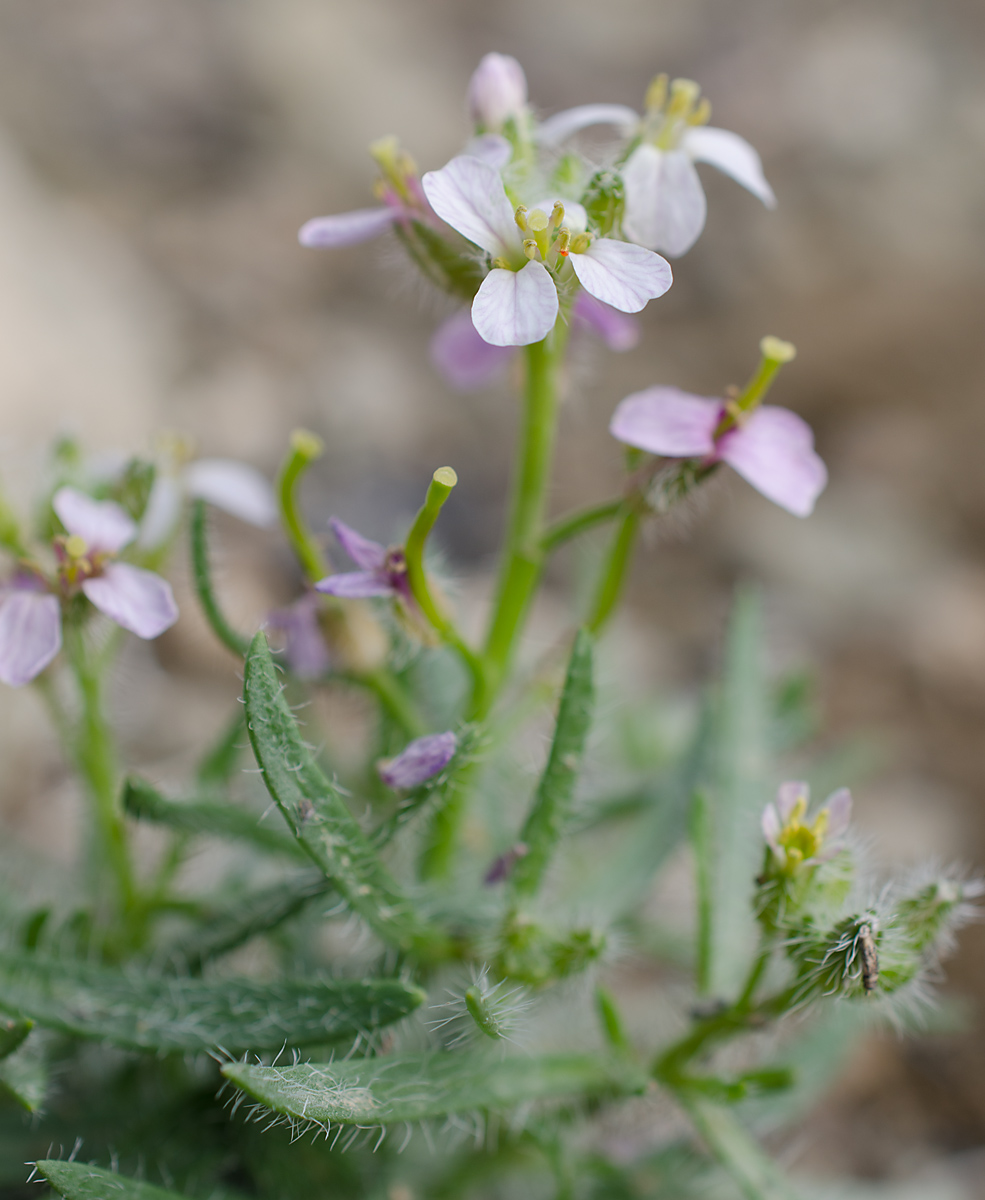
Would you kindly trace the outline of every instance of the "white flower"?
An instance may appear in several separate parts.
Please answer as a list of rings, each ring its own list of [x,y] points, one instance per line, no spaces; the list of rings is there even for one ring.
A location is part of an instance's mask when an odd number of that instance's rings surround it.
[[[576,280],[589,294],[623,312],[637,312],[668,289],[673,281],[670,266],[663,258],[640,246],[593,236],[585,231],[586,217],[581,205],[547,201],[549,209],[512,207],[498,171],[491,164],[470,156],[459,156],[438,171],[426,174],[421,182],[429,203],[438,216],[491,257],[492,267],[479,288],[472,305],[473,324],[481,336],[492,345],[524,345],[542,340],[552,330],[559,311],[558,286]]]
[[[710,111],[706,101],[698,102],[700,90],[692,81],[677,79],[667,88],[666,77],[661,76],[652,84],[647,97],[647,111],[642,118],[626,106],[603,104],[581,106],[563,111],[540,124],[537,137],[543,146],[557,145],[580,130],[598,124],[615,125],[631,138],[629,155],[620,167],[625,189],[625,208],[622,225],[625,236],[640,245],[676,256],[688,251],[703,230],[706,217],[706,201],[694,162],[707,162],[730,176],[772,209],[776,204],[774,193],[764,176],[760,157],[750,144],[734,133],[705,124]]]

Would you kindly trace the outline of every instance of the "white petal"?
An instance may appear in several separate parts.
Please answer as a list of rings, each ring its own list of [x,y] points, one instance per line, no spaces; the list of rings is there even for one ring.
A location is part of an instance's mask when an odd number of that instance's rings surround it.
[[[135,539],[137,532],[137,525],[121,506],[111,501],[98,501],[73,487],[61,487],[51,500],[54,511],[69,534],[81,537],[92,550],[116,553]]]
[[[683,254],[696,241],[704,226],[706,215],[706,201],[696,169],[687,154],[681,150],[664,152],[645,142],[632,153],[623,170],[625,193],[624,233],[631,240],[649,248],[673,255]]]
[[[500,170],[510,163],[513,155],[513,148],[509,141],[503,136],[493,133],[486,133],[471,138],[466,145],[464,152],[467,156],[476,158],[486,163],[495,169]]]
[[[317,248],[327,248],[358,244],[378,236],[390,228],[394,220],[403,215],[403,210],[385,206],[375,208],[351,211],[346,213],[314,218],[303,225],[298,234],[298,239],[302,246]]]
[[[421,182],[427,199],[439,217],[469,240],[494,255],[511,252],[519,247],[520,239],[513,208],[508,199],[498,171],[486,162],[469,156],[460,156],[453,159],[441,170],[425,174]]]
[[[184,489],[179,479],[159,467],[141,521],[137,545],[144,550],[155,550],[161,547],[175,531],[180,519]]]
[[[472,318],[476,329],[486,342],[499,346],[527,345],[542,340],[553,328],[558,313],[558,299],[554,281],[543,264],[531,261],[518,272],[502,269],[493,269],[482,282],[472,305]]]
[[[727,174],[757,197],[769,208],[776,208],[776,198],[764,175],[760,157],[756,151],[746,140],[731,132],[713,127],[700,126],[691,128],[684,135],[683,146],[692,159],[710,164]]]
[[[649,300],[663,295],[671,285],[673,279],[670,264],[659,255],[641,246],[608,238],[595,239],[585,253],[573,253],[568,257],[575,273],[583,287],[596,298],[623,312],[631,313],[641,311]]]
[[[160,575],[125,563],[114,562],[107,565],[102,574],[87,580],[82,584],[82,590],[93,605],[122,627],[145,639],[156,638],[178,619],[178,611],[170,585]]]
[[[190,495],[203,499],[246,522],[262,528],[269,527],[276,521],[277,511],[272,487],[266,478],[256,469],[238,461],[225,459],[199,459],[188,466],[185,473],[186,486]]]
[[[560,112],[540,123],[536,132],[537,140],[545,145],[556,145],[584,128],[601,124],[617,125],[627,136],[636,130],[640,120],[638,114],[626,106],[614,104],[592,104],[579,106]]]
[[[34,679],[56,656],[61,646],[61,615],[59,601],[54,595],[28,590],[13,590],[0,605],[0,680],[10,686],[19,687]]]

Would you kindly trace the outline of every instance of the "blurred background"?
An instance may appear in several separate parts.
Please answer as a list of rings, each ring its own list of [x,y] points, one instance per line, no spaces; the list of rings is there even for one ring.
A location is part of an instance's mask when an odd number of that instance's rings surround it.
[[[788,517],[735,479],[717,489],[689,530],[657,531],[637,567],[625,619],[611,637],[635,683],[668,694],[707,679],[716,668],[725,613],[737,578],[765,583],[775,665],[815,671],[825,741],[864,734],[877,749],[874,767],[854,783],[860,823],[892,866],[927,857],[985,865],[985,269],[985,7],[971,0],[780,3],[776,0],[487,0],[481,5],[448,0],[0,0],[0,467],[11,495],[25,508],[53,436],[72,432],[94,455],[150,450],[161,429],[188,433],[204,454],[240,457],[273,474],[293,426],[315,429],[328,445],[306,495],[320,528],[332,511],[382,541],[399,531],[436,465],[454,464],[462,481],[442,520],[443,545],[467,595],[484,593],[500,525],[515,413],[508,384],[464,397],[450,393],[428,365],[428,342],[445,302],[422,291],[393,244],[322,253],[298,248],[295,231],[308,217],[371,204],[370,140],[397,133],[424,170],[443,165],[468,134],[463,91],[480,55],[494,49],[520,57],[542,113],[593,100],[638,105],[656,71],[696,78],[713,103],[713,123],[745,135],[761,152],[780,207],[772,214],[730,181],[703,167],[710,214],[705,235],[675,267],[675,287],[641,316],[641,348],[630,354],[582,353],[568,379],[555,508],[606,496],[618,480],[621,453],[604,431],[617,400],[657,381],[712,395],[748,377],[763,333],[794,340],[800,351],[772,395],[813,423],[832,481],[810,521]],[[985,935],[972,926],[949,967],[948,992],[965,998],[965,1032],[872,1040],[793,1145],[775,1147],[791,1166],[826,1174],[912,1181],[915,1195],[975,1195],[985,1168]],[[231,661],[210,645],[183,584],[183,620],[156,648],[134,647],[118,696],[131,758],[174,770],[224,719],[239,686]],[[77,803],[33,698],[0,694],[1,804],[20,838],[69,858],[77,841]],[[231,611],[247,625],[294,587],[282,546],[223,522],[222,583]]]

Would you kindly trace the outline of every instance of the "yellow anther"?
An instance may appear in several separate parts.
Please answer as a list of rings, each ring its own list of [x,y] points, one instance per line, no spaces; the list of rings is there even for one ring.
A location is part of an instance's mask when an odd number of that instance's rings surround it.
[[[710,119],[712,110],[710,102],[707,97],[703,97],[694,110],[686,119],[689,126],[697,126],[707,124]]]
[[[793,344],[773,336],[765,336],[760,343],[760,351],[765,359],[778,363],[786,363],[792,361],[796,355],[796,349]]]
[[[700,86],[692,80],[681,78],[673,81],[670,85],[670,97],[667,109],[667,116],[674,118],[686,118],[694,108],[698,101],[700,94]]]
[[[516,209],[515,214],[515,221],[517,226],[521,232],[527,232],[528,228],[527,215],[528,211],[525,205],[520,204]]]
[[[565,255],[569,253],[570,237],[570,230],[566,227],[562,227],[558,232],[555,244],[558,251],[561,255]]]
[[[523,249],[525,254],[528,259],[533,260],[537,258],[539,254],[539,249],[536,239],[530,238],[523,241]]]
[[[71,535],[65,539],[64,546],[66,554],[73,559],[79,559],[85,556],[88,549],[88,545],[84,538],[79,535]]]
[[[556,229],[562,225],[565,214],[564,204],[560,201],[555,201],[552,212],[550,222],[552,227]]]
[[[495,269],[512,269],[510,264],[503,256],[497,256],[492,259],[491,265]]]
[[[549,222],[548,216],[542,209],[535,209],[527,216],[527,222],[530,230],[535,233],[541,232],[547,229]]]
[[[591,243],[591,238],[589,234],[585,233],[578,233],[570,242],[570,250],[575,253],[584,253],[589,247]]]
[[[666,102],[668,87],[668,76],[664,73],[660,73],[652,80],[646,92],[644,106],[648,112],[658,112],[662,110]]]

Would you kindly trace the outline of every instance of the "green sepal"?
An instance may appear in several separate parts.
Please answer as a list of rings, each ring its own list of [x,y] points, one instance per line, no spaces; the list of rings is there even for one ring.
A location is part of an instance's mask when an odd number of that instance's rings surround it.
[[[128,1178],[102,1168],[82,1163],[56,1160],[42,1160],[34,1164],[36,1171],[66,1200],[185,1200],[180,1194],[139,1181]]]
[[[110,498],[124,508],[138,525],[144,516],[157,473],[154,463],[134,457],[126,465],[122,474],[111,490]]]
[[[34,1025],[33,1021],[0,1014],[0,1060],[5,1059],[19,1048],[25,1041]]]
[[[463,244],[459,250],[434,229],[420,221],[412,220],[408,226],[399,222],[394,223],[394,230],[410,256],[423,273],[432,283],[463,301],[471,303],[486,273],[481,262],[467,251]]]
[[[603,237],[620,228],[625,205],[625,189],[621,174],[610,169],[604,169],[596,172],[591,178],[581,198],[581,202],[587,213],[590,227]]]
[[[502,975],[534,987],[540,987],[581,972],[600,957],[605,947],[605,937],[593,929],[575,929],[561,937],[555,936],[534,923],[515,914],[507,923],[502,933],[500,948],[496,961],[497,968]]]

